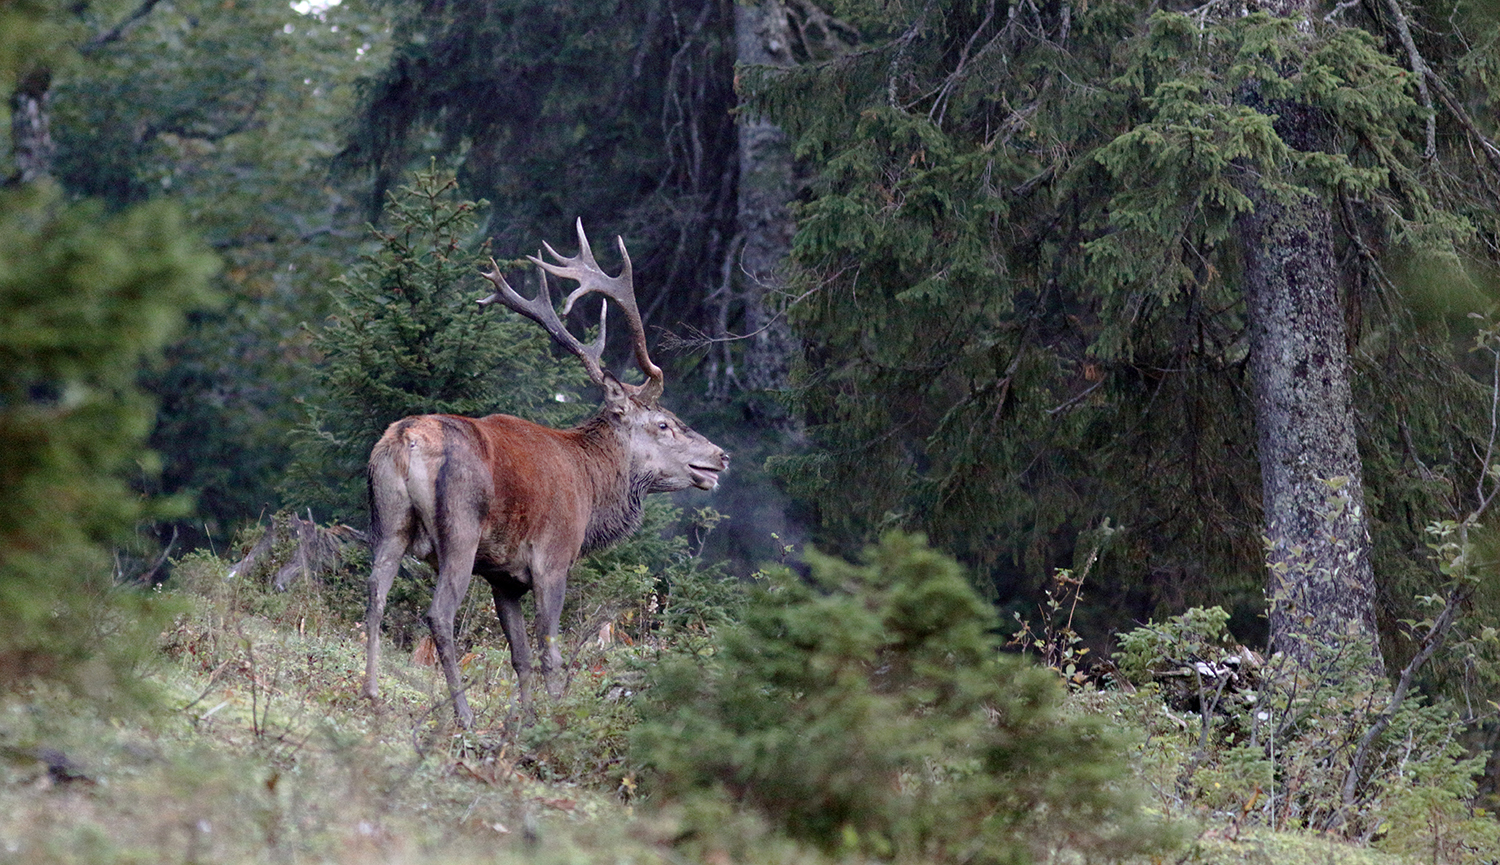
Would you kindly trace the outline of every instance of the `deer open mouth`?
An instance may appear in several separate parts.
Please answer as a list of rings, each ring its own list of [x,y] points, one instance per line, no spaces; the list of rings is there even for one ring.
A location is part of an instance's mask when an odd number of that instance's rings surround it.
[[[721,469],[713,467],[694,465],[689,465],[689,474],[695,486],[707,490],[716,489]]]

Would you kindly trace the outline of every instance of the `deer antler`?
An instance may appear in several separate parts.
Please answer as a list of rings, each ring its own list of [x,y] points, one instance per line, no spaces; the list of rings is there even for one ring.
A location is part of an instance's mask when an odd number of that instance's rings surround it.
[[[649,357],[645,332],[634,293],[631,261],[622,237],[616,239],[625,265],[618,277],[609,277],[596,262],[580,218],[576,222],[580,251],[575,257],[565,257],[544,242],[547,251],[558,263],[545,262],[534,256],[527,257],[540,267],[557,276],[575,280],[580,284],[566,299],[562,315],[567,314],[577,300],[590,293],[599,293],[619,304],[625,314],[633,335],[634,352],[638,365],[648,379],[643,385],[625,385],[632,395],[645,402],[655,402],[663,392],[664,373]]]
[[[611,277],[604,273],[595,259],[580,218],[576,222],[580,250],[577,256],[565,257],[544,242],[545,249],[558,262],[554,265],[535,256],[527,257],[541,269],[541,288],[536,298],[527,300],[514,291],[501,274],[497,264],[491,259],[492,271],[481,274],[496,286],[496,292],[478,302],[484,304],[499,302],[539,323],[559,342],[582,360],[591,379],[597,385],[603,385],[602,351],[604,346],[608,300],[601,301],[599,333],[595,341],[586,347],[569,333],[553,307],[546,273],[577,281],[580,285],[566,297],[562,315],[566,316],[578,300],[590,293],[599,293],[621,305],[632,331],[635,357],[647,381],[641,385],[622,384],[628,394],[643,402],[653,403],[661,396],[664,386],[664,372],[649,357],[644,328],[633,289],[632,265],[623,239],[616,237],[624,265],[619,276]]]
[[[492,271],[480,274],[495,285],[497,291],[477,302],[482,305],[499,302],[537,322],[558,342],[581,359],[591,380],[595,385],[602,386],[604,382],[602,358],[606,334],[607,301],[601,301],[598,337],[590,344],[584,345],[568,331],[553,307],[546,271],[538,269],[541,285],[538,295],[530,300],[523,298],[506,281],[495,260],[490,258]]]

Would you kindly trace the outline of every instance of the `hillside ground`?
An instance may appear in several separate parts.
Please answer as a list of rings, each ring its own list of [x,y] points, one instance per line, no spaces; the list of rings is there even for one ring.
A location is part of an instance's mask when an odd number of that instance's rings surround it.
[[[360,698],[364,647],[355,589],[307,583],[280,595],[228,574],[228,564],[208,556],[181,564],[166,599],[178,607],[153,670],[142,671],[155,686],[150,706],[124,706],[41,687],[4,699],[0,716],[0,862],[89,864],[185,862],[349,863],[580,862],[681,864],[678,815],[639,794],[626,740],[635,718],[632,701],[653,647],[614,638],[604,626],[570,634],[571,675],[561,699],[541,698],[533,716],[516,709],[506,648],[491,633],[464,658],[478,723],[468,732],[453,726],[441,674],[424,661],[421,640],[387,650],[379,706]],[[1462,850],[1433,845],[1406,859],[1309,831],[1269,831],[1245,815],[1180,796],[1170,788],[1187,752],[1188,720],[1181,721],[1182,738],[1138,736],[1140,779],[1158,792],[1151,804],[1185,826],[1184,845],[1160,861],[1210,863],[1393,863],[1473,860]],[[1077,711],[1106,711],[1128,720],[1131,702],[1086,692],[1072,697]],[[767,846],[752,858],[768,861],[829,861],[822,855],[786,845]],[[466,607],[466,615],[487,615],[481,595]]]

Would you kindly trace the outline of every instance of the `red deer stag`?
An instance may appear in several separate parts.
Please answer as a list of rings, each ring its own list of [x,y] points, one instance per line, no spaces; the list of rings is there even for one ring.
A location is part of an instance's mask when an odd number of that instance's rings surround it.
[[[608,277],[596,262],[579,219],[579,255],[568,259],[546,245],[556,264],[529,257],[542,270],[539,296],[527,301],[513,290],[494,264],[485,276],[497,289],[480,304],[499,302],[537,322],[583,363],[591,380],[604,390],[604,403],[594,418],[571,430],[555,430],[507,415],[472,418],[448,415],[412,416],[393,423],[372,450],[368,468],[373,544],[373,567],[368,586],[366,696],[377,699],[380,629],[387,596],[404,553],[425,559],[439,570],[427,619],[460,725],[468,728],[473,720],[456,665],[453,626],[456,612],[475,573],[489,581],[524,703],[530,699],[531,654],[520,602],[527,590],[535,590],[542,673],[551,688],[562,662],[557,639],[568,573],[581,554],[612,544],[640,527],[643,495],[696,487],[713,490],[730,457],[657,403],[663,389],[663,371],[651,361],[633,290],[631,264],[623,240],[618,240],[624,266],[619,277]],[[633,333],[635,357],[647,379],[641,386],[623,383],[602,367],[607,301],[602,303],[598,339],[586,346],[567,331],[552,304],[546,273],[580,283],[564,302],[564,317],[580,297],[597,292],[621,306]]]

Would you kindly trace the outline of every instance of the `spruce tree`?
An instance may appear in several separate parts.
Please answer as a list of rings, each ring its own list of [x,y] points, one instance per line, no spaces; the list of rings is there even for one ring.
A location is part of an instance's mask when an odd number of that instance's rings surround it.
[[[838,3],[838,10],[867,37],[865,49],[821,64],[742,71],[742,91],[785,128],[820,173],[801,208],[793,253],[808,300],[796,310],[804,342],[799,397],[815,448],[779,468],[824,520],[824,539],[852,546],[886,525],[916,526],[978,566],[1004,598],[1034,588],[1053,567],[1073,565],[1074,537],[1107,516],[1128,526],[1106,558],[1113,579],[1093,596],[1146,613],[1211,599],[1235,608],[1237,628],[1254,628],[1268,592],[1262,536],[1287,523],[1262,493],[1260,444],[1257,440],[1247,283],[1265,246],[1247,219],[1315,198],[1332,232],[1320,256],[1325,315],[1343,316],[1345,338],[1319,350],[1346,356],[1367,499],[1380,610],[1363,587],[1361,610],[1312,610],[1321,622],[1381,621],[1390,636],[1402,604],[1432,573],[1422,556],[1421,515],[1459,513],[1485,423],[1458,350],[1470,325],[1423,273],[1474,286],[1496,247],[1500,153],[1465,103],[1494,104],[1495,20],[1439,5],[1341,4],[1322,17],[1292,19],[1237,6],[1112,3]],[[1305,498],[1333,518],[1355,514],[1322,488]],[[1320,533],[1288,547],[1334,547]],[[1329,483],[1357,483],[1346,461]],[[1410,25],[1413,14],[1446,37]]]
[[[783,835],[852,860],[1009,863],[1045,860],[1064,848],[1095,862],[1161,849],[1169,835],[1140,811],[1141,799],[1128,782],[1123,749],[1097,717],[1075,717],[1063,708],[1061,686],[1054,674],[998,650],[995,611],[974,593],[957,563],[913,537],[891,534],[854,564],[813,553],[809,580],[783,573],[755,592],[739,624],[726,629],[718,652],[666,661],[655,670],[632,753],[649,767],[660,804],[687,808],[681,836],[701,860],[743,857],[735,841],[764,849],[765,839],[735,838],[737,821],[723,811],[756,817]]]
[[[442,413],[476,416],[505,412],[552,426],[575,421],[584,413],[575,393],[588,382],[577,364],[554,361],[547,333],[508,310],[482,308],[475,301],[486,294],[478,287],[482,245],[476,242],[477,221],[484,204],[460,199],[454,177],[435,168],[416,173],[411,183],[390,194],[386,210],[387,228],[371,229],[380,246],[330,289],[334,312],[313,337],[312,346],[321,355],[316,394],[306,401],[307,418],[295,443],[297,455],[286,483],[294,501],[339,519],[352,520],[365,509],[364,469],[372,446],[389,424],[413,414]]]

